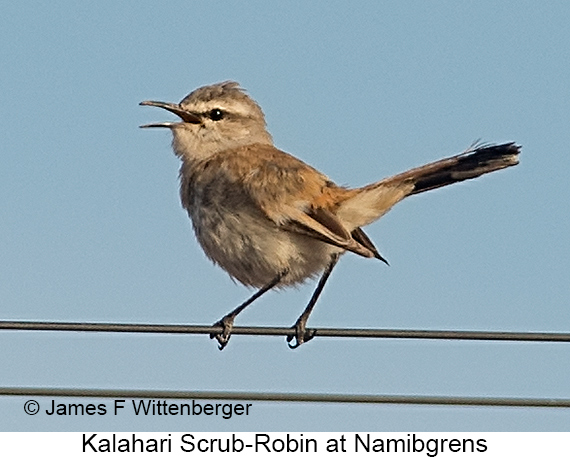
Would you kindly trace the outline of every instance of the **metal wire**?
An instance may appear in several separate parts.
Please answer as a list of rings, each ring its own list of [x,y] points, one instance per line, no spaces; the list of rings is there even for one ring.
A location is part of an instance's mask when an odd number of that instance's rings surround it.
[[[428,396],[384,395],[332,394],[306,393],[276,393],[196,391],[125,390],[99,389],[36,388],[13,388],[5,387],[0,389],[0,396],[49,397],[88,397],[111,398],[141,398],[183,400],[215,400],[238,401],[283,402],[327,403],[399,404],[422,405],[465,406],[525,407],[545,407],[570,408],[570,399],[506,398],[462,397]]]
[[[0,387],[0,396],[24,396],[130,398],[143,398],[185,400],[215,400],[281,402],[344,403],[392,404],[462,406],[529,407],[547,407],[570,408],[570,399],[508,398],[425,396],[391,395],[364,395],[342,394],[229,392],[90,389],[48,388],[20,388]],[[570,342],[570,333],[518,332],[445,331],[431,330],[350,329],[323,328],[307,329],[323,337],[426,339],[515,341],[550,342]],[[187,334],[221,334],[222,327],[191,325],[91,323],[7,321],[0,321],[0,330],[54,331],[109,332]],[[234,327],[232,331],[233,335],[264,335],[281,336],[294,335],[295,329],[280,327]]]
[[[521,332],[422,330],[369,329],[313,328],[306,330],[319,337],[376,338],[419,339],[474,340],[509,341],[548,342],[570,342],[570,333],[532,332]],[[222,333],[222,328],[217,326],[183,325],[151,324],[88,323],[54,322],[4,321],[0,321],[0,330],[54,331],[107,332],[200,334],[218,334]],[[232,328],[232,335],[254,335],[287,336],[295,334],[295,329],[287,327],[237,327]]]

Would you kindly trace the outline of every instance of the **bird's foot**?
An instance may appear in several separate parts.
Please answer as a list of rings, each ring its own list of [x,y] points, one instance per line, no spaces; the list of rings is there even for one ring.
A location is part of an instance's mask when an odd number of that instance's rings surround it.
[[[225,316],[220,320],[213,324],[213,326],[223,327],[223,333],[215,333],[210,334],[210,339],[216,339],[219,344],[218,349],[223,350],[228,343],[230,338],[235,316],[230,314]]]
[[[291,335],[287,336],[287,340],[289,348],[294,349],[298,348],[300,345],[313,339],[316,334],[316,330],[312,330],[308,331],[306,327],[307,318],[304,318],[304,316],[301,316],[292,328],[295,329],[295,335]],[[295,343],[290,343],[295,339]]]

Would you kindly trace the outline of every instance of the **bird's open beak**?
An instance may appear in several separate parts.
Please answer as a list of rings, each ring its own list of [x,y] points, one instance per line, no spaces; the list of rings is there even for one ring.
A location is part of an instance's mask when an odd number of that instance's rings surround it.
[[[183,122],[195,124],[201,124],[202,122],[201,118],[197,115],[191,112],[185,110],[178,104],[169,103],[165,102],[153,101],[144,101],[139,104],[142,106],[153,106],[165,109],[166,110],[175,114],[181,118]],[[181,124],[177,122],[164,122],[162,123],[152,123],[139,126],[142,128],[159,127],[171,128],[176,125]]]

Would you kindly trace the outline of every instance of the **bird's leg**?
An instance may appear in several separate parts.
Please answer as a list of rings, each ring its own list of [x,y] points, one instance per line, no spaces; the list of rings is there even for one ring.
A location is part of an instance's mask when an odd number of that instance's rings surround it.
[[[306,330],[306,324],[311,313],[328,279],[332,271],[339,259],[341,253],[336,253],[331,256],[331,260],[324,271],[312,296],[307,306],[303,312],[299,317],[293,327],[295,330],[295,336],[291,335],[287,336],[287,341],[291,349],[295,349],[305,342],[307,342],[315,336],[315,330],[309,334]],[[295,344],[291,344],[292,339],[296,340]]]
[[[223,327],[223,332],[220,334],[210,334],[211,339],[215,338],[219,344],[219,350],[223,350],[228,343],[230,338],[234,320],[238,314],[239,314],[247,307],[258,298],[278,284],[288,272],[288,270],[284,270],[277,275],[272,281],[260,289],[248,299],[218,321],[212,325],[215,326],[219,326]]]

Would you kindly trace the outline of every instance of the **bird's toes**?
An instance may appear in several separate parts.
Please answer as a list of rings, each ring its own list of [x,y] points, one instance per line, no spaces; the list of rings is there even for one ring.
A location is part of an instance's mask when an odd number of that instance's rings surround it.
[[[300,345],[313,339],[316,334],[316,330],[306,330],[306,319],[302,319],[300,318],[295,324],[292,328],[295,329],[295,334],[287,336],[286,340],[290,349],[297,349]]]
[[[216,339],[219,344],[218,349],[223,350],[228,343],[231,336],[231,332],[233,327],[234,317],[232,316],[225,316],[225,317],[213,324],[213,326],[222,327],[223,329],[222,333],[214,333],[210,334],[210,339]]]

